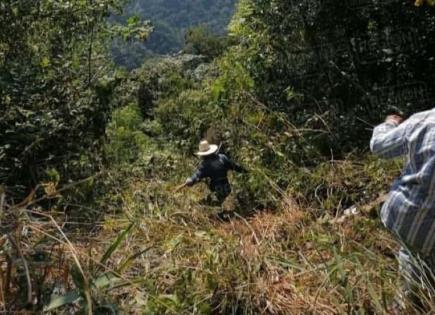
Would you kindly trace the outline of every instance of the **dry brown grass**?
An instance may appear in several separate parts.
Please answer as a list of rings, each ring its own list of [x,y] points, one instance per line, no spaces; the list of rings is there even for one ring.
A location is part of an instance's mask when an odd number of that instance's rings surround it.
[[[15,260],[9,263],[5,258],[1,263],[3,308],[38,310],[41,305],[48,303],[49,294],[54,288],[61,294],[77,289],[82,295],[82,300],[62,309],[65,314],[86,306],[86,285],[79,287],[73,266],[79,263],[83,271],[82,278],[87,278],[91,302],[96,310],[105,305],[112,305],[121,310],[134,314],[308,314],[387,313],[387,305],[397,289],[397,267],[394,255],[397,245],[382,227],[376,215],[374,200],[358,205],[359,214],[345,217],[338,222],[334,220],[342,214],[311,208],[306,204],[299,204],[288,194],[283,193],[283,201],[280,209],[260,211],[246,217],[236,214],[227,223],[216,218],[219,209],[201,206],[198,202],[206,191],[201,187],[179,194],[173,194],[174,184],[143,180],[135,178],[121,191],[123,209],[109,212],[93,225],[75,224],[63,212],[53,212],[52,217],[37,214],[32,206],[22,210],[23,216],[12,216],[16,223],[10,225],[24,256],[29,263],[33,300],[32,305],[14,303],[21,300],[20,291],[26,292],[22,263],[8,241],[2,238],[1,250]],[[102,258],[115,241],[132,222],[134,224],[102,264]],[[103,287],[95,285],[102,275],[114,276],[117,280]],[[34,258],[35,251],[49,254],[43,262],[37,263]],[[9,267],[12,266],[9,284],[5,284]],[[23,236],[24,229],[30,232]]]

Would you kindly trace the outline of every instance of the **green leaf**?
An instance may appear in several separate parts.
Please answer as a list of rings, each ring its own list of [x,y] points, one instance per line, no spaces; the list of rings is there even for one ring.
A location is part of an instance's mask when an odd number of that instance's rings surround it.
[[[167,253],[169,253],[173,251],[177,248],[180,243],[182,243],[184,235],[182,234],[184,233],[180,233],[180,234],[176,236],[177,237],[171,239],[166,242],[164,246],[165,246],[166,252]]]
[[[52,297],[50,303],[44,307],[43,312],[48,312],[63,306],[69,304],[76,302],[81,298],[80,294],[76,291],[72,291],[62,296],[58,296]]]
[[[130,265],[130,263],[138,257],[150,250],[150,249],[154,247],[151,246],[127,258],[124,262],[120,264],[120,267],[118,267],[117,272],[120,273],[126,268]]]
[[[376,307],[378,313],[383,313],[384,309],[379,301],[381,301],[382,300],[380,296],[376,293],[371,283],[370,278],[369,280],[367,276],[367,287],[369,295],[372,301]]]
[[[49,66],[50,64],[50,60],[46,57],[42,58],[42,59],[40,63],[41,67],[45,68]]]
[[[138,24],[140,20],[139,16],[135,15],[130,17],[127,19],[127,22],[128,26],[134,26]]]
[[[85,289],[85,282],[83,276],[83,275],[77,265],[73,265],[71,268],[71,276],[73,281],[75,285],[79,290],[80,291],[84,291]]]
[[[109,273],[110,274],[104,274],[98,277],[94,282],[94,286],[98,289],[102,289],[107,287],[120,281],[121,279]]]
[[[128,234],[134,225],[134,222],[132,222],[124,231],[120,233],[115,241],[115,242],[112,243],[108,249],[104,254],[100,262],[103,266],[116,250]]]

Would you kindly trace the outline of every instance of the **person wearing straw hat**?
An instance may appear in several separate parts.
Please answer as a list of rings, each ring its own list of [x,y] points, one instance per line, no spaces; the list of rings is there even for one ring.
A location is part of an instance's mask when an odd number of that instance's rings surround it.
[[[247,172],[244,168],[234,162],[227,156],[225,154],[219,153],[219,148],[216,144],[211,144],[206,140],[202,140],[199,145],[199,151],[195,154],[203,159],[202,160],[198,168],[191,177],[190,176],[182,186],[183,187],[191,187],[200,181],[205,178],[209,178],[209,187],[216,197],[219,205],[220,207],[231,192],[231,187],[228,178],[228,171],[232,170],[238,172],[243,173]]]

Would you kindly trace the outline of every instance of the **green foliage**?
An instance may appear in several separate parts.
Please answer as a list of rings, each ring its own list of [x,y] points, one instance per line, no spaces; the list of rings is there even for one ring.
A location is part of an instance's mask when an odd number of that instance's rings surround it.
[[[80,274],[72,272],[72,277],[77,289],[69,292],[63,295],[57,296],[56,295],[51,297],[50,302],[43,307],[43,312],[52,312],[61,308],[70,307],[75,304],[78,304],[80,308],[79,313],[86,314],[107,314],[108,308],[112,313],[116,313],[117,308],[115,304],[97,303],[98,295],[106,289],[112,286],[120,285],[120,278],[110,273],[104,273],[95,278],[96,279],[91,282],[92,294],[96,305],[92,305],[91,308],[93,312],[89,313],[90,306],[85,303],[85,294],[84,289],[81,283],[82,279]],[[119,246],[121,237],[118,237],[115,243],[110,246],[102,259],[108,259]],[[130,230],[128,229],[123,232],[124,236]]]
[[[230,37],[226,36],[221,36],[213,34],[204,26],[202,25],[188,29],[185,35],[185,44],[183,50],[184,53],[206,56],[208,60],[212,60],[222,54],[230,44]]]
[[[114,37],[121,37],[123,41],[124,45],[126,41],[132,40],[144,42],[148,37],[152,29],[148,22],[142,22],[138,16],[132,16],[127,19],[126,25],[111,25],[108,29],[109,33]]]
[[[131,223],[126,229],[119,234],[115,241],[111,244],[107,250],[103,255],[103,256],[100,261],[100,265],[104,265],[107,261],[119,247],[124,240],[128,235],[133,227],[134,227],[134,223]]]
[[[397,287],[397,268],[393,255],[397,245],[382,227],[378,215],[383,194],[402,166],[401,161],[381,161],[363,153],[369,137],[365,127],[387,112],[390,104],[376,103],[366,107],[366,93],[384,84],[395,85],[412,77],[430,84],[434,73],[429,63],[434,48],[425,40],[421,51],[387,45],[375,53],[375,63],[362,62],[373,52],[353,50],[342,50],[336,43],[343,39],[353,45],[363,38],[372,41],[402,25],[413,27],[429,39],[433,34],[433,16],[422,16],[417,9],[407,4],[381,2],[356,12],[340,2],[265,0],[241,0],[230,27],[231,45],[224,44],[201,27],[190,31],[186,51],[205,54],[207,58],[183,54],[169,58],[152,59],[132,73],[111,71],[105,55],[106,36],[144,37],[150,28],[132,16],[125,26],[107,25],[105,20],[117,2],[100,0],[95,2],[41,1],[41,11],[16,1],[1,3],[0,34],[0,94],[2,105],[0,156],[9,185],[41,183],[47,197],[62,198],[64,205],[79,207],[79,212],[63,213],[59,204],[48,200],[45,208],[56,205],[48,216],[30,203],[15,208],[0,189],[0,219],[10,235],[0,238],[0,251],[6,253],[2,269],[10,272],[5,287],[5,307],[20,310],[26,307],[25,293],[30,293],[34,311],[51,310],[67,314],[79,309],[83,312],[153,314],[300,314],[385,313]],[[180,192],[174,189],[192,173],[198,162],[192,155],[202,137],[221,145],[221,150],[248,169],[248,174],[230,174],[233,191],[223,207],[235,213],[226,223],[216,214],[223,209],[207,206],[202,201],[208,192],[205,182]],[[93,202],[78,205],[57,185],[94,171],[103,162],[106,171],[81,183],[73,192]],[[94,154],[90,148],[100,148],[101,137],[105,137],[104,154]],[[68,293],[48,299],[54,287]],[[166,1],[174,8],[181,8],[181,1]],[[401,101],[398,109],[407,110],[412,105]],[[28,170],[36,170],[35,178],[29,179]],[[392,48],[403,49],[399,55],[391,53]],[[12,242],[14,235],[20,236],[19,245]],[[418,103],[414,110],[425,107]]]
[[[231,36],[235,36],[247,39],[253,35],[252,30],[246,22],[246,17],[251,15],[253,11],[253,4],[251,0],[239,0],[237,4],[236,10],[230,22],[228,29]]]
[[[59,172],[62,182],[88,176],[94,171],[100,160],[99,144],[104,134],[107,120],[110,114],[112,93],[119,80],[112,71],[105,47],[113,29],[108,25],[106,20],[109,15],[117,12],[123,1],[99,0],[94,2],[78,1],[41,1],[36,5],[29,5],[28,1],[3,1],[0,5],[0,48],[1,52],[0,73],[0,153],[1,166],[0,173],[0,182],[12,187],[22,185],[26,189],[39,183],[47,169],[55,168]],[[83,160],[88,160],[90,167],[82,167]],[[142,28],[138,31],[141,36],[148,30]],[[142,27],[136,23],[132,26]]]
[[[415,6],[419,7],[425,4],[430,5],[428,6],[433,6],[435,5],[435,1],[431,0],[426,0],[428,1],[422,0],[416,0],[415,2]]]
[[[141,130],[142,118],[138,107],[134,105],[128,105],[128,106],[115,110],[112,115],[112,119],[108,126],[107,131],[108,142],[105,146],[105,153],[106,157],[110,163],[118,164],[123,163],[129,163],[137,159],[140,153],[145,149],[148,144],[148,139]]]
[[[144,58],[151,55],[156,55],[175,53],[183,49],[185,42],[185,37],[189,32],[190,28],[200,25],[204,25],[211,33],[206,35],[207,45],[201,45],[201,49],[203,53],[214,55],[222,50],[222,46],[226,45],[226,40],[218,37],[226,32],[226,28],[234,11],[235,0],[202,0],[198,1],[194,0],[175,1],[151,0],[153,1],[135,0],[130,3],[126,9],[124,18],[114,18],[121,23],[129,16],[133,14],[139,16],[143,19],[150,20],[154,28],[154,32],[152,33],[148,42],[144,44],[137,42],[133,42],[127,45],[121,43],[116,41],[113,46],[113,53],[115,61],[119,64],[125,66],[130,69],[139,67],[143,62]],[[188,51],[197,50],[190,45],[187,46]],[[210,34],[218,34],[216,37]]]
[[[254,87],[254,82],[249,73],[237,59],[239,56],[237,48],[234,48],[219,60],[218,63],[220,76],[213,82],[211,89],[212,89],[213,98],[224,106],[228,106],[227,102],[233,98],[237,98],[242,93],[251,92]]]
[[[129,312],[156,314],[190,313],[209,314],[210,310],[227,314],[247,313],[254,314],[262,311],[267,307],[277,313],[299,313],[301,309],[312,309],[313,313],[384,312],[396,289],[397,266],[392,256],[394,244],[381,227],[376,211],[365,207],[385,189],[386,183],[400,167],[393,162],[385,163],[371,157],[350,157],[345,161],[325,163],[309,171],[295,168],[292,173],[283,174],[283,178],[290,177],[294,191],[285,191],[279,198],[280,206],[274,211],[259,212],[251,217],[236,217],[226,224],[215,219],[215,211],[201,205],[198,200],[205,191],[201,185],[189,191],[173,193],[178,177],[191,166],[191,160],[172,150],[175,167],[170,169],[172,176],[167,176],[168,170],[164,163],[153,162],[153,175],[144,178],[140,159],[129,170],[129,177],[122,194],[124,198],[123,209],[126,216],[135,216],[139,227],[129,234],[129,244],[148,242],[154,247],[132,267],[131,280],[148,279],[133,289],[137,298],[125,297],[121,291],[117,297]],[[343,218],[344,208],[357,202],[358,215],[346,217],[341,223],[335,223],[335,218]],[[247,180],[262,182],[265,175],[273,182],[278,174],[262,174],[252,169]],[[253,147],[242,146],[240,155],[246,157]],[[276,186],[272,185],[260,195],[273,194]],[[124,257],[131,253],[131,249],[125,249]],[[340,201],[348,193],[351,199]],[[157,156],[166,150],[161,148]],[[259,188],[256,183],[251,189]],[[299,204],[292,197],[299,198]],[[243,185],[237,181],[236,187]],[[299,209],[298,204],[305,208]]]
[[[328,129],[328,134],[321,142],[338,156],[344,152],[366,147],[371,125],[376,123],[395,106],[407,113],[429,108],[435,94],[433,87],[434,73],[431,61],[435,53],[430,43],[423,39],[434,37],[435,19],[433,15],[425,15],[423,10],[416,10],[412,2],[386,2],[360,5],[355,1],[349,3],[345,1],[264,1],[242,1],[230,27],[231,34],[238,37],[241,42],[232,64],[243,66],[255,83],[254,89],[256,97],[271,109],[285,112],[292,123],[299,127],[314,116],[321,117],[323,122],[315,128]]]
[[[219,116],[222,117],[222,113],[221,109],[208,99],[206,95],[200,91],[194,90],[187,90],[180,93],[180,95],[173,99],[172,98],[160,103],[155,112],[162,127],[168,138],[172,138],[177,142],[178,138],[182,147],[192,150],[197,147],[197,139],[203,134],[213,125]]]
[[[162,59],[152,59],[143,65],[141,69],[136,72],[135,77],[139,85],[137,93],[137,102],[144,118],[149,118],[153,117],[153,111],[159,101],[176,97],[181,91],[190,89],[198,86],[203,77],[207,75],[209,67],[203,63],[205,58],[191,55],[180,55],[182,56]],[[204,71],[201,70],[201,66],[203,66]]]

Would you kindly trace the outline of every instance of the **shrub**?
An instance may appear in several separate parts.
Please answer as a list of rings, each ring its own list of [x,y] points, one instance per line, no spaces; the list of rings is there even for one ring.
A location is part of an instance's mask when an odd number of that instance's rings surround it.
[[[142,132],[141,128],[143,121],[140,111],[137,105],[131,104],[116,110],[112,113],[112,119],[107,128],[107,136],[108,140],[105,146],[106,159],[113,165],[126,163],[130,163],[136,160],[144,150],[146,150],[150,142],[147,136]]]

